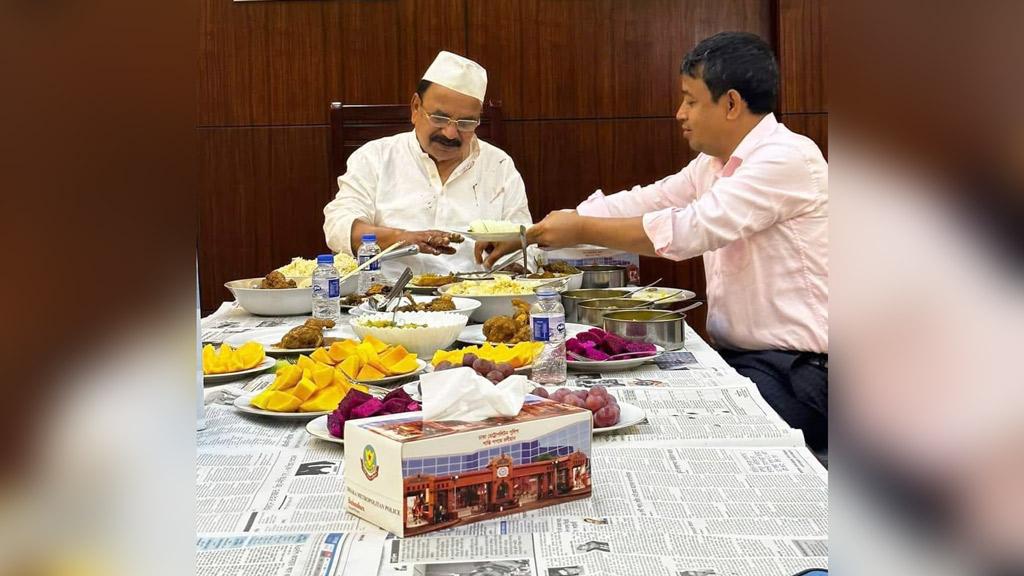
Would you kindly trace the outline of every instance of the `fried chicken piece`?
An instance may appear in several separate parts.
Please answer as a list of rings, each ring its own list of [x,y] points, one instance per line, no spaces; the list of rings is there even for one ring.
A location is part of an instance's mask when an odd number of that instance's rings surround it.
[[[460,243],[464,242],[465,238],[461,234],[455,233],[448,233],[448,239],[450,243]]]
[[[446,295],[443,295],[426,304],[425,311],[441,312],[452,311],[456,310],[456,307],[451,297]]]
[[[508,316],[496,316],[485,321],[483,328],[483,332],[488,342],[501,343],[510,343],[517,335],[518,328],[514,320]]]
[[[287,279],[281,272],[275,270],[266,275],[260,283],[259,288],[262,289],[273,289],[296,288],[296,281]]]
[[[424,274],[415,276],[412,280],[412,283],[418,286],[429,287],[439,287],[459,281],[453,274],[446,275]]]
[[[512,316],[496,316],[484,322],[483,331],[485,336],[489,342],[513,344],[532,340],[532,333],[529,323],[529,313],[531,305],[527,302],[519,299],[512,299],[513,311]]]
[[[283,336],[281,341],[274,346],[286,349],[309,348],[313,348],[321,346],[324,341],[323,330],[335,327],[335,321],[330,319],[324,319],[308,318],[305,323],[290,330]]]
[[[312,327],[322,329],[329,329],[334,328],[336,324],[335,320],[331,319],[326,319],[310,318],[305,321],[304,326]]]

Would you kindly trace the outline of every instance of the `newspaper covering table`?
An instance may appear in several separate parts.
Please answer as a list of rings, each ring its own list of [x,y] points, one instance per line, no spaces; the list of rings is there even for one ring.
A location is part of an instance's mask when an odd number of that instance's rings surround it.
[[[197,574],[323,575],[468,575],[537,576],[652,575],[687,576],[758,575],[785,576],[828,564],[828,483],[826,470],[804,445],[801,433],[788,427],[761,397],[754,384],[731,368],[688,326],[685,350],[693,355],[683,370],[665,370],[651,363],[635,370],[602,374],[569,373],[569,387],[605,386],[619,399],[644,408],[647,418],[641,424],[594,437],[592,450],[593,494],[590,498],[401,540],[344,511],[344,446],[310,437],[303,422],[276,420],[238,412],[215,394],[208,394],[206,429],[197,434]],[[254,318],[229,302],[202,322],[202,339],[212,343],[256,328],[300,324],[305,317]]]

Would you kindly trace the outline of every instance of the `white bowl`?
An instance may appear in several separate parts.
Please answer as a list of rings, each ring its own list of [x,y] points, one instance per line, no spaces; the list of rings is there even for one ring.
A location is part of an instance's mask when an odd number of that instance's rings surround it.
[[[359,274],[357,274],[343,281],[339,286],[339,295],[343,297],[355,293],[358,287]],[[307,288],[307,289],[311,287],[311,277],[300,277],[286,276],[286,279],[295,281],[298,287]]]
[[[578,273],[565,276],[560,276],[557,278],[567,278],[567,281],[565,290],[573,290],[580,289],[582,285],[583,279],[583,271]],[[544,281],[541,279],[533,279],[539,281]]]
[[[533,305],[537,300],[537,296],[534,292],[529,294],[511,295],[461,295],[457,297],[478,300],[482,305],[473,312],[470,318],[473,322],[482,323],[493,317],[502,315],[509,316],[515,311],[512,302],[515,298]],[[452,284],[439,288],[439,292],[445,294],[458,284]],[[539,284],[551,281],[536,279],[528,282]],[[553,287],[560,292],[565,284],[554,284]]]
[[[251,314],[265,316],[285,316],[311,314],[312,310],[312,288],[261,289],[257,287],[263,278],[252,278],[225,282],[225,287],[231,291],[239,305]]]
[[[481,306],[480,302],[471,298],[457,297],[453,297],[452,300],[456,308],[452,313],[457,313],[465,316],[469,319],[473,312]],[[359,313],[353,315],[362,315],[376,313],[377,311],[372,308],[369,302],[364,301],[356,309]],[[418,303],[427,303],[438,297],[436,296],[413,295],[413,300]],[[409,304],[408,299],[403,298],[401,303],[398,307]],[[392,307],[396,307],[393,303]]]
[[[392,320],[393,313],[378,313],[362,315],[352,320],[349,325],[358,337],[362,339],[370,335],[389,345],[401,345],[421,358],[430,359],[437,350],[446,348],[455,342],[468,320],[467,315],[451,312],[399,312],[393,316],[400,323],[426,324],[424,328],[383,328],[367,326],[368,321]]]

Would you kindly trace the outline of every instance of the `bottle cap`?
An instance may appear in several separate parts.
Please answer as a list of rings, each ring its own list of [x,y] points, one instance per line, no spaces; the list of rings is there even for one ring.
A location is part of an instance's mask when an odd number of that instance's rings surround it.
[[[317,256],[317,264],[329,264],[333,265],[334,261],[334,258],[332,254],[323,254]]]
[[[537,289],[536,293],[539,297],[546,298],[550,298],[559,296],[558,292],[553,288],[546,286]]]
[[[365,243],[375,243],[376,241],[376,235],[374,234],[366,234],[362,235],[362,242]]]

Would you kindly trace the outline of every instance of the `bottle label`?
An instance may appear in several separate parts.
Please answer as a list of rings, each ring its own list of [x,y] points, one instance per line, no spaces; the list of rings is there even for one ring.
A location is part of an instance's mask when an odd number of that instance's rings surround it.
[[[313,293],[314,297],[318,297],[335,298],[340,297],[340,278],[330,278],[328,279],[318,279],[312,283]]]
[[[378,260],[369,265],[364,271],[380,271],[380,261]],[[361,265],[377,255],[360,255],[358,258],[358,264]]]
[[[565,319],[563,314],[559,316],[541,317],[531,317],[532,329],[532,340],[546,342],[551,340],[552,336],[558,334],[563,341],[565,336]]]

